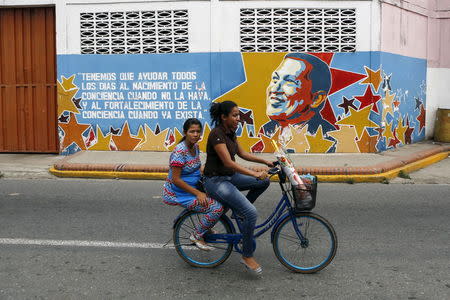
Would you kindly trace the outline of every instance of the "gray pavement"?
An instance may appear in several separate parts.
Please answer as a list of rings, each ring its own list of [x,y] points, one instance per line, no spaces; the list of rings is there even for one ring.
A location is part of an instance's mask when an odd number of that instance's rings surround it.
[[[411,173],[407,174],[409,178],[398,177],[391,180],[390,183],[411,184],[450,184],[450,157],[424,168]]]
[[[117,247],[110,244],[100,247],[85,247],[81,245],[60,246],[56,245],[37,246],[27,242],[40,239],[137,243],[164,243],[171,238],[171,223],[181,209],[162,204],[160,197],[162,181],[76,179],[36,180],[0,179],[0,241],[6,238],[24,241],[22,245],[4,242],[0,246],[0,299],[236,299],[450,299],[450,276],[448,262],[450,191],[450,185],[354,184],[319,184],[317,205],[314,211],[328,219],[334,225],[339,241],[338,252],[333,262],[319,273],[310,275],[295,274],[283,267],[276,259],[267,233],[259,238],[255,255],[264,268],[264,274],[260,280],[250,276],[239,262],[239,255],[235,253],[220,267],[213,269],[192,268],[180,259],[174,249],[160,248]],[[270,214],[280,194],[278,185],[274,183],[256,202],[260,221]]]
[[[0,153],[0,174],[6,178],[54,178],[54,176],[48,172],[49,168],[61,160],[66,157],[54,154],[28,154],[16,153],[12,154],[8,153]]]

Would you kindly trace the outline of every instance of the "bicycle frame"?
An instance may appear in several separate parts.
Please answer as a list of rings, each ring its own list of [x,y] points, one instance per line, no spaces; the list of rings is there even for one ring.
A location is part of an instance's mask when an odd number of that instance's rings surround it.
[[[275,229],[285,218],[290,217],[292,222],[294,226],[294,229],[298,236],[302,244],[308,242],[298,227],[297,220],[295,217],[294,209],[291,204],[286,190],[283,185],[281,178],[279,182],[283,195],[272,214],[262,223],[256,226],[255,225],[255,230],[259,230],[254,234],[254,238],[257,238],[266,232],[273,227],[271,237],[271,242],[273,239],[273,234]],[[210,234],[205,237],[205,242],[218,243],[230,243],[234,244],[236,251],[241,252],[237,247],[238,243],[242,240],[242,233],[233,233],[235,234]],[[240,232],[242,231],[242,226],[240,221],[238,217],[233,213],[238,228]],[[229,224],[234,227],[232,222],[228,219]],[[224,216],[225,218],[229,217]]]

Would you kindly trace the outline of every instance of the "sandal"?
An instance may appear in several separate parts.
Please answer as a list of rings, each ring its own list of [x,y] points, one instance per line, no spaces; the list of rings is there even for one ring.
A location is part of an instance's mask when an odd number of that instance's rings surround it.
[[[214,248],[210,246],[209,246],[205,243],[203,239],[197,239],[195,234],[193,233],[191,233],[190,238],[189,236],[190,241],[194,243],[198,249],[205,251],[210,251],[214,250]]]
[[[255,275],[259,275],[258,276],[262,275],[263,270],[261,266],[260,266],[255,269],[254,269],[247,265],[247,263],[242,259],[241,258],[240,263],[241,263],[245,266],[247,270]]]

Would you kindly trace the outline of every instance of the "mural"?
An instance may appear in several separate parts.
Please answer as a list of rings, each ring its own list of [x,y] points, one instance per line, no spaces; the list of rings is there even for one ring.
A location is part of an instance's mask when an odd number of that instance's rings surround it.
[[[425,85],[426,61],[382,52],[357,52],[353,53],[199,53],[132,55],[59,55],[58,60],[58,118],[61,154],[69,154],[82,150],[170,151],[181,137],[182,124],[186,118],[195,117],[205,123],[201,149],[205,150],[207,137],[210,131],[208,109],[212,101],[233,100],[240,106],[241,120],[237,133],[242,148],[254,152],[274,152],[270,140],[275,139],[290,152],[306,153],[357,152],[376,152],[423,140],[425,135]]]

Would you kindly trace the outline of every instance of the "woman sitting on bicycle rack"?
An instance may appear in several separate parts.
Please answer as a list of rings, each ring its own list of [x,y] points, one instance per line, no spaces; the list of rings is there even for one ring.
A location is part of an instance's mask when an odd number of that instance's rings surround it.
[[[242,149],[237,140],[235,132],[238,126],[240,118],[239,108],[236,103],[229,101],[225,101],[221,103],[212,103],[210,110],[212,122],[216,127],[210,132],[207,143],[207,159],[204,170],[205,180],[205,188],[209,195],[234,211],[236,215],[243,218],[242,224],[243,246],[243,256],[241,262],[252,271],[259,274],[263,270],[253,257],[254,250],[254,244],[253,235],[257,218],[257,211],[253,204],[258,197],[268,188],[270,182],[266,171],[257,172],[244,167],[235,162],[235,156],[236,154],[244,160],[261,163],[273,168],[273,163],[248,153]],[[241,192],[244,190],[250,190],[245,197]]]
[[[183,128],[184,137],[173,150],[170,157],[170,170],[163,189],[163,202],[170,205],[180,205],[190,210],[205,213],[199,223],[189,238],[199,249],[208,251],[214,249],[206,244],[202,236],[216,224],[223,212],[223,207],[220,203],[209,197],[198,189],[199,181],[201,177],[200,171],[201,163],[199,155],[199,148],[197,143],[201,137],[202,125],[198,119],[192,118],[185,121]]]

